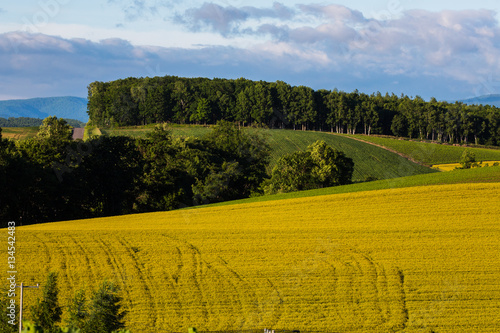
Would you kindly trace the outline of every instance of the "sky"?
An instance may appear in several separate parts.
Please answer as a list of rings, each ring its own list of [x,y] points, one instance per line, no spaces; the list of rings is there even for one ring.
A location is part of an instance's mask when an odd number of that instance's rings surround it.
[[[25,0],[0,2],[0,100],[60,96],[86,97],[88,84],[95,81],[110,81],[123,78],[174,75],[183,77],[236,78],[244,77],[253,80],[284,81],[294,85],[303,85],[318,89],[391,93],[450,101],[490,94],[500,94],[500,2],[496,0],[450,1],[411,0],[289,1],[274,2],[258,0],[183,1],[159,0]]]

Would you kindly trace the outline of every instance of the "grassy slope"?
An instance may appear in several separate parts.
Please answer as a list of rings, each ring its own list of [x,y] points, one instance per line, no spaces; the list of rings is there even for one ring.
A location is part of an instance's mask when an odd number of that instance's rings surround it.
[[[381,145],[399,152],[415,160],[427,165],[454,163],[459,162],[462,154],[466,149],[474,152],[476,156],[476,161],[495,161],[500,160],[500,149],[475,148],[469,147],[454,146],[441,144],[421,142],[405,140],[401,140],[394,138],[379,137],[375,136],[355,135],[355,138],[371,142],[376,144]]]
[[[106,278],[114,281],[122,288],[128,328],[135,332],[184,332],[192,325],[203,331],[215,331],[271,328],[307,331],[352,332],[498,332],[500,328],[500,218],[500,184],[460,184],[385,190],[314,197],[223,207],[135,215],[45,224],[16,228],[18,280],[31,284],[42,282],[47,270],[59,272],[60,299],[63,307],[78,288],[93,288]],[[26,299],[26,310],[41,293],[34,289]]]
[[[3,128],[2,129],[2,138],[11,139],[21,140],[30,138],[35,137],[38,131],[38,127],[5,127]]]
[[[99,128],[92,126],[86,125],[84,131],[84,135],[83,140],[87,140],[92,136],[98,136],[102,134],[101,130]]]
[[[388,179],[426,173],[431,173],[436,171],[408,161],[404,158],[380,148],[342,136],[338,136],[327,133],[307,131],[278,130],[248,129],[246,130],[257,132],[268,140],[272,149],[271,166],[275,164],[278,159],[285,154],[294,152],[298,150],[305,150],[307,146],[318,140],[324,140],[330,145],[346,153],[347,156],[353,159],[355,166],[353,181],[362,181],[368,178],[384,179]],[[171,128],[173,135],[184,136],[201,136],[210,131],[210,128],[201,126],[175,126]],[[135,137],[142,137],[154,127],[148,127],[126,128],[110,130],[103,130],[103,132],[112,135],[127,135]]]

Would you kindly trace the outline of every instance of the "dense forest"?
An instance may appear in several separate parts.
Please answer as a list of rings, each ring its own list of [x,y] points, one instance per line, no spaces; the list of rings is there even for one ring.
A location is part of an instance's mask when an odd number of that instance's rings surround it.
[[[392,135],[454,143],[471,143],[491,145],[500,145],[500,109],[487,105],[467,105],[459,102],[451,103],[438,101],[433,97],[428,103],[418,96],[414,98],[378,93],[369,95],[355,91],[350,93],[334,90],[316,90],[303,86],[293,86],[281,81],[274,82],[254,81],[241,78],[235,80],[199,78],[183,78],[171,76],[148,78],[130,78],[109,82],[92,82],[88,88],[88,111],[91,121],[97,126],[125,126],[167,122],[184,123],[214,123],[222,119],[243,125],[256,124],[277,128],[328,131],[340,133],[355,133]]]

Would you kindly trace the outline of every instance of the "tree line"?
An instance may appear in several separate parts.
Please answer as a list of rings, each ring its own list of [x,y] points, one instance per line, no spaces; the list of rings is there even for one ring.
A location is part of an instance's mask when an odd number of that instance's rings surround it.
[[[38,118],[26,117],[14,117],[4,118],[0,117],[0,127],[38,127],[42,125],[43,119]],[[72,119],[65,119],[68,124],[73,127],[84,127],[86,124],[78,120]]]
[[[202,138],[176,138],[163,126],[158,126],[143,138],[99,136],[85,141],[72,141],[70,127],[64,120],[50,117],[45,119],[35,138],[17,141],[2,139],[0,131],[0,221],[16,221],[21,225],[37,223],[156,211],[163,211],[196,205],[246,198],[250,196],[345,184],[351,181],[353,167],[351,160],[323,143],[314,145],[308,152],[279,162],[281,166],[293,171],[286,177],[276,170],[270,177],[266,172],[270,158],[270,147],[260,135],[239,128],[233,123],[222,121]],[[314,171],[312,175],[302,175],[310,171]]]
[[[460,102],[451,103],[438,101],[433,97],[428,103],[418,96],[414,98],[378,93],[367,95],[356,90],[350,93],[334,90],[316,90],[303,86],[292,86],[282,81],[273,82],[253,81],[242,78],[234,80],[226,79],[166,77],[129,78],[108,82],[93,82],[88,87],[88,113],[91,121],[97,126],[130,126],[169,122],[180,123],[215,123],[220,120],[235,122],[241,125],[258,124],[276,128],[328,131],[353,134],[357,133],[391,135],[453,143],[469,143],[493,145],[500,145],[500,109],[487,105],[467,105]]]
[[[167,210],[206,203],[247,197],[257,189],[265,177],[269,154],[269,147],[258,135],[248,135],[228,123],[221,124],[203,138],[175,138],[164,127],[159,127],[148,134],[146,138],[112,137],[106,136],[94,137],[84,142],[72,140],[70,126],[63,120],[50,116],[44,122],[35,138],[17,141],[2,139],[0,129],[0,183],[2,187],[0,194],[0,220],[5,221],[16,221],[21,225],[35,223]]]

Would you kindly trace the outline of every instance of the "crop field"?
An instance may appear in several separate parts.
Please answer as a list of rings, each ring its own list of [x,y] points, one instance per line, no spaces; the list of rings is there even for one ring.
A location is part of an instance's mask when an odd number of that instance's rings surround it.
[[[186,332],[191,325],[202,331],[214,331],[269,328],[308,331],[351,332],[500,332],[500,183],[479,183],[427,186],[340,194],[197,209],[53,223],[16,228],[18,280],[31,284],[43,281],[47,271],[58,271],[61,303],[65,305],[77,289],[95,287],[104,279],[115,281],[123,291],[127,325],[133,332]],[[25,302],[32,304],[41,291],[29,290]]]
[[[500,160],[500,149],[476,148],[424,142],[412,141],[394,138],[379,137],[375,136],[355,135],[351,137],[370,142],[389,148],[426,165],[447,164],[459,162],[464,151],[467,150],[474,152],[477,161],[495,161]]]
[[[38,131],[38,127],[6,127],[2,128],[2,138],[8,139],[12,139],[21,140],[30,138],[35,136]]]
[[[258,132],[262,137],[266,138],[271,147],[271,157],[270,170],[280,157],[288,153],[292,153],[298,150],[306,150],[307,146],[318,140],[323,140],[328,144],[335,148],[344,152],[349,157],[353,159],[355,167],[352,180],[356,182],[368,179],[389,179],[419,174],[432,173],[437,171],[412,162],[396,154],[372,145],[354,140],[344,136],[331,135],[331,133],[307,131],[279,130],[270,130],[249,128],[248,131]],[[210,127],[190,125],[192,126],[174,126],[170,128],[174,136],[192,136],[199,137],[209,132]],[[101,130],[110,135],[126,135],[134,137],[143,137],[149,131],[154,129],[150,126],[148,127],[122,128],[110,130]]]
[[[451,163],[449,164],[441,164],[433,165],[432,167],[437,169],[441,171],[452,171],[463,166],[459,163]],[[500,165],[500,161],[482,161],[481,165],[479,166],[484,167],[495,166]]]

